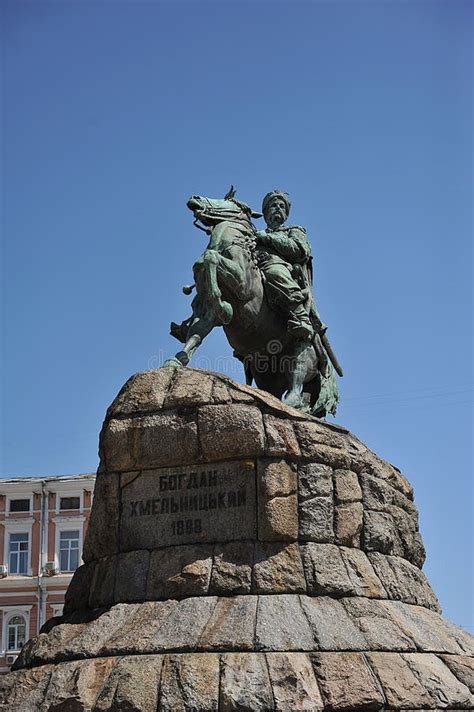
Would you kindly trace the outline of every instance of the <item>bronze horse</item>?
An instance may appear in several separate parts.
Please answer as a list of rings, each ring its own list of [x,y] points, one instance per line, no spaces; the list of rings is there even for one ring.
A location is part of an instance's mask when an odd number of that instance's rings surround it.
[[[288,334],[285,318],[271,307],[265,296],[264,282],[256,260],[256,230],[251,221],[252,217],[261,217],[248,206],[235,198],[233,188],[224,199],[212,199],[193,195],[186,204],[195,216],[194,224],[202,223],[203,229],[209,236],[207,248],[193,267],[195,284],[182,290],[189,295],[195,286],[196,294],[192,303],[192,316],[180,325],[171,323],[171,334],[184,343],[183,349],[169,363],[186,366],[194,352],[215,326],[222,326],[236,357],[243,362],[248,385],[254,381],[258,387],[284,400],[287,404],[309,412],[318,417],[335,413],[338,397],[338,391],[335,370],[318,333],[311,342],[297,341]],[[313,303],[309,293],[308,304]]]

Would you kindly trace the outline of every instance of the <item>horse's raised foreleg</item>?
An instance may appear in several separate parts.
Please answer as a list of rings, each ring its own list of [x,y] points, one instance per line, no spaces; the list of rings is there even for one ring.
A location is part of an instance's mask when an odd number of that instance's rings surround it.
[[[233,259],[219,254],[217,265],[217,272],[218,282],[221,286],[225,286],[226,290],[232,294],[238,301],[245,301],[253,295],[253,289],[254,285],[250,277],[249,271],[245,271],[237,258]]]

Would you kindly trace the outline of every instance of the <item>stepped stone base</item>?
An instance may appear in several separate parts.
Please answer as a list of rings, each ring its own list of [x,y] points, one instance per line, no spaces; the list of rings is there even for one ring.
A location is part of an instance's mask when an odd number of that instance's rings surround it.
[[[0,709],[21,712],[46,709],[51,712],[89,710],[104,712],[114,710],[134,710],[141,712],[225,712],[239,710],[262,712],[307,710],[313,712],[327,710],[411,710],[472,709],[474,682],[474,667],[472,657],[456,655],[437,655],[429,653],[363,652],[236,652],[214,653],[204,652],[114,656],[45,665],[13,672],[0,680]]]
[[[265,393],[202,370],[165,368],[137,374],[128,381],[108,410],[101,435],[99,468],[91,521],[84,548],[84,565],[77,570],[67,593],[64,617],[49,620],[37,637],[26,644],[12,673],[0,678],[0,710],[63,712],[119,710],[146,712],[185,710],[199,712],[324,710],[328,711],[474,709],[474,638],[441,617],[438,601],[421,569],[425,556],[412,487],[396,468],[380,459],[347,430],[292,410]]]

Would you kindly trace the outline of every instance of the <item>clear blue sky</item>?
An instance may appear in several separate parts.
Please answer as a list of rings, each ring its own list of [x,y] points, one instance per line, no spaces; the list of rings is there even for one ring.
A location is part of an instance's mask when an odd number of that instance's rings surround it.
[[[315,255],[317,303],[345,371],[338,419],[386,459],[398,465],[414,485],[428,557],[425,568],[449,618],[472,629],[473,572],[471,267],[472,117],[472,3],[458,0],[379,2],[95,2],[3,0],[2,7],[3,47],[3,194],[3,476],[78,473],[97,468],[97,437],[106,408],[129,374],[158,364],[178,348],[168,333],[168,322],[186,317],[190,299],[181,294],[181,285],[190,281],[192,263],[204,247],[204,234],[195,229],[185,203],[191,193],[222,197],[232,182],[241,198],[258,208],[265,191],[279,186],[293,197],[292,221],[307,227]],[[211,334],[194,363],[243,378],[221,333]]]

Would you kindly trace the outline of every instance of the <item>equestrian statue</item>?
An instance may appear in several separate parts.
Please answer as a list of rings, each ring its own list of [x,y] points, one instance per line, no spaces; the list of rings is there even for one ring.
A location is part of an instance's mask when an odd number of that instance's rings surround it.
[[[278,190],[268,193],[263,200],[262,211],[267,227],[258,231],[251,220],[263,216],[235,197],[235,191],[232,187],[223,200],[193,195],[186,204],[195,216],[194,224],[209,235],[208,247],[193,266],[194,284],[183,287],[184,294],[196,293],[192,303],[192,315],[180,324],[172,323],[170,333],[185,345],[167,364],[186,367],[197,348],[214,327],[222,326],[236,357],[243,363],[247,385],[253,383],[292,406],[318,417],[335,414],[339,397],[336,375],[343,376],[341,368],[327,338],[326,327],[320,319],[312,294],[312,268],[311,248],[304,227],[285,225],[291,206],[288,194]]]

